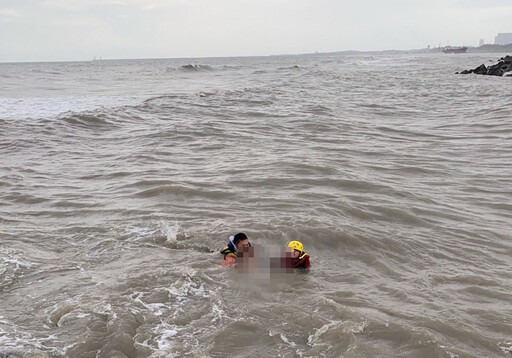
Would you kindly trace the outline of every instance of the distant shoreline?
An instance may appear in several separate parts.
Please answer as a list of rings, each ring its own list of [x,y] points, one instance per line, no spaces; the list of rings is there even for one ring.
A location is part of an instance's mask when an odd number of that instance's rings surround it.
[[[500,45],[487,44],[477,47],[473,47],[467,46],[468,50],[467,49],[467,53],[499,53],[512,52],[512,44],[504,45]],[[434,48],[419,50],[417,51],[423,51],[428,53],[431,52],[439,52],[442,50],[442,46],[441,48]]]
[[[336,55],[347,55],[370,54],[395,54],[418,53],[442,53],[442,49],[445,47],[437,47],[433,48],[414,49],[408,50],[391,50],[369,51],[363,51],[351,50],[345,51],[323,52],[295,54],[290,54],[276,55],[279,56],[289,56],[312,55],[327,55],[331,54]],[[487,44],[477,47],[473,47],[467,46],[467,53],[508,53],[512,52],[512,44],[504,45],[497,45]]]
[[[255,58],[259,57],[264,58],[273,57],[298,56],[344,55],[378,55],[387,54],[391,55],[396,54],[429,54],[442,53],[443,46],[442,47],[429,48],[405,50],[396,50],[392,49],[388,50],[350,50],[338,51],[303,53],[296,53],[268,55],[234,56],[214,56],[192,57],[165,57],[143,58],[108,58],[88,60],[51,60],[47,61],[43,60],[39,61],[0,61],[0,64],[27,63],[49,63],[72,62],[90,62],[117,61],[148,60],[167,60],[171,59],[176,60],[182,59],[187,60],[214,59],[225,58]],[[497,45],[488,44],[477,47],[473,47],[467,46],[467,53],[512,53],[512,44],[504,45]]]

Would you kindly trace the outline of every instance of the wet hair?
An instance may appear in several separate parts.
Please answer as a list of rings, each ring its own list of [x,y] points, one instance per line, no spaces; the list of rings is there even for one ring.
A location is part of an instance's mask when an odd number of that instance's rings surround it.
[[[236,245],[241,241],[248,240],[248,237],[243,233],[239,233],[235,235],[234,234],[233,244]]]

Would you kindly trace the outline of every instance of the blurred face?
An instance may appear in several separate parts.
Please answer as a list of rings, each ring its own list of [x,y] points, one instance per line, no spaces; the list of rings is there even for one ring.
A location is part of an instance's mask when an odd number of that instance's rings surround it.
[[[300,255],[301,252],[297,250],[295,250],[291,248],[287,248],[288,252],[290,252],[290,256],[294,259],[297,259]]]
[[[240,241],[239,241],[237,245],[237,250],[240,251],[244,251],[244,247],[246,250],[250,247],[250,243],[248,239]]]

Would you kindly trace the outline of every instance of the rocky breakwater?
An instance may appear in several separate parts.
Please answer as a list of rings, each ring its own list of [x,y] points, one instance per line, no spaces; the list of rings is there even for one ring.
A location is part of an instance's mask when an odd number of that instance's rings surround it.
[[[473,69],[461,71],[460,74],[471,74],[471,73],[484,75],[503,76],[508,76],[506,77],[512,76],[512,56],[506,56],[499,59],[498,63],[487,67],[483,64]],[[459,75],[459,72],[455,73]]]

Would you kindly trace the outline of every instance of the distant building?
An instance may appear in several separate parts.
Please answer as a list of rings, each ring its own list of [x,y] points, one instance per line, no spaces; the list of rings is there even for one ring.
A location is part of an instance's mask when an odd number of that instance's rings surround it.
[[[512,44],[512,33],[498,33],[498,34],[495,38],[495,44],[498,45],[505,45]]]
[[[484,45],[485,43],[484,39],[480,39],[479,44],[480,47]]]

